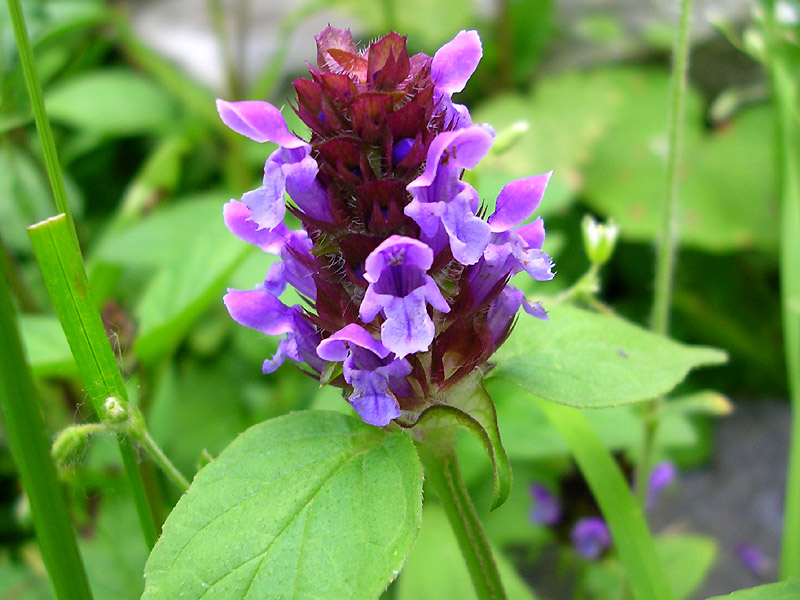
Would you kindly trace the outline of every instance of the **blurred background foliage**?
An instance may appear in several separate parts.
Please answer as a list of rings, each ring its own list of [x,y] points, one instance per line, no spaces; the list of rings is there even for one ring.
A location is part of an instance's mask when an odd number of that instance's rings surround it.
[[[111,3],[94,0],[26,1],[24,7],[94,294],[134,397],[145,413],[151,432],[184,473],[190,474],[252,424],[300,408],[350,409],[335,389],[322,388],[291,366],[265,378],[259,368],[278,343],[232,323],[220,301],[225,287],[249,289],[262,280],[272,259],[227,233],[221,218],[222,203],[257,185],[269,149],[232,134],[217,120],[213,99],[266,99],[283,106],[294,130],[303,130],[288,108],[292,82],[315,55],[312,35],[328,22],[351,29],[365,41],[392,29],[408,35],[410,50],[431,53],[461,29],[476,28],[484,41],[484,59],[460,100],[470,106],[475,122],[489,122],[500,132],[522,130],[512,145],[490,155],[470,177],[488,206],[509,179],[552,170],[554,175],[540,211],[548,226],[547,250],[555,257],[559,276],[546,287],[525,287],[530,295],[553,294],[573,283],[588,267],[580,237],[580,220],[587,211],[621,224],[621,243],[605,271],[601,299],[623,316],[646,325],[652,298],[653,251],[663,187],[672,3],[500,0],[475,3],[458,0],[306,0],[280,4],[227,0],[163,0],[146,3]],[[711,387],[740,400],[786,396],[778,306],[776,185],[772,152],[773,123],[762,68],[743,51],[752,8],[746,1],[697,6],[683,164],[680,171],[682,237],[671,331],[681,341],[719,346],[731,354],[728,365],[699,373],[684,394]],[[6,10],[0,11],[0,232],[2,267],[13,283],[29,357],[42,388],[51,432],[85,418],[83,395],[68,348],[35,266],[25,227],[55,213]],[[62,469],[96,598],[138,598],[145,552],[110,440],[92,440],[84,456]],[[492,388],[507,449],[514,464],[516,484],[508,505],[486,517],[490,537],[497,546],[513,549],[517,565],[528,565],[560,535],[531,523],[527,481],[545,481],[571,495],[575,515],[592,510],[590,496],[575,483],[565,445],[532,405],[499,383]],[[0,437],[0,598],[50,598],[12,461]],[[439,511],[426,512],[426,527],[405,574],[389,593],[399,598],[441,598],[467,579],[459,562],[431,574],[426,554],[454,544]],[[660,431],[658,454],[688,465],[700,462],[708,453],[707,415],[719,411],[718,396],[699,394],[671,409]],[[713,561],[713,541],[684,535],[659,538],[659,547],[682,598],[691,593]],[[641,433],[634,407],[587,412],[608,446],[624,460],[639,447]],[[610,559],[582,571],[580,585],[595,598],[607,598],[619,587],[619,567]],[[479,447],[464,441],[465,469],[483,510],[488,507],[490,468]],[[177,497],[153,469],[147,487],[165,516]]]

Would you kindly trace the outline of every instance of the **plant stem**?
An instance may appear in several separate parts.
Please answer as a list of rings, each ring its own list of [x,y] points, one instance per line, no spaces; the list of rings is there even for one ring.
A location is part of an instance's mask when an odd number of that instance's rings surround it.
[[[135,434],[135,438],[142,448],[147,451],[151,458],[162,471],[183,491],[187,491],[190,486],[189,482],[168,458],[152,438],[146,429],[139,434]]]
[[[800,100],[797,83],[792,73],[791,57],[786,56],[779,36],[775,2],[767,1],[764,6],[766,14],[767,57],[777,121],[776,134],[777,163],[780,178],[781,224],[780,268],[783,333],[792,414],[790,446],[788,462],[780,572],[781,579],[800,576],[800,150],[800,125],[795,114]]]
[[[676,256],[679,238],[678,224],[679,220],[678,167],[681,151],[687,87],[691,10],[691,0],[681,0],[678,29],[673,51],[673,64],[667,127],[668,131],[668,142],[665,181],[665,192],[662,204],[661,219],[661,228],[658,241],[655,275],[655,293],[650,326],[657,334],[668,335]],[[638,462],[635,481],[636,495],[642,502],[646,497],[646,490],[659,419],[662,397],[650,401],[645,418],[642,449]]]
[[[425,470],[426,479],[431,483],[436,491],[455,534],[479,600],[502,600],[506,598],[502,583],[486,537],[461,475],[452,445],[447,444],[445,448],[439,447],[434,448],[421,444],[418,446]]]
[[[35,121],[43,152],[50,184],[58,211],[67,215],[67,220],[74,233],[75,228],[70,209],[68,205],[65,187],[51,127],[46,113],[42,90],[37,73],[32,49],[28,35],[22,10],[19,0],[7,0],[13,28],[24,77],[30,98]]]
[[[92,597],[63,494],[50,453],[50,442],[46,433],[38,394],[25,358],[16,321],[16,315],[6,278],[0,272],[0,337],[3,341],[3,350],[0,354],[0,398],[8,440],[28,498],[42,556],[58,600],[90,600]]]
[[[677,35],[673,53],[673,65],[668,118],[668,141],[665,188],[661,214],[661,228],[659,236],[656,262],[655,295],[652,313],[652,329],[656,332],[664,335],[668,334],[669,317],[675,266],[675,259],[678,242],[678,165],[682,143],[688,67],[691,6],[691,0],[681,0],[681,9]]]
[[[118,444],[124,468],[126,473],[140,526],[148,549],[152,550],[158,538],[158,533],[152,508],[150,504],[139,467],[138,458],[129,438],[122,436],[118,436]]]
[[[227,92],[231,100],[241,100],[241,88],[239,84],[239,77],[230,37],[228,30],[228,21],[225,14],[225,8],[221,0],[208,0],[209,11],[213,28],[220,46],[224,67],[225,73]]]

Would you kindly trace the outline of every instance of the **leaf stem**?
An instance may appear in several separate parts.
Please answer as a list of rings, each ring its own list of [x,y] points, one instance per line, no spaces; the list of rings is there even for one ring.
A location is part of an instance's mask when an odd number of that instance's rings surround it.
[[[8,440],[29,502],[41,553],[58,600],[91,600],[92,597],[65,501],[50,454],[50,444],[43,420],[39,398],[29,367],[25,359],[9,287],[4,275],[0,272],[0,337],[3,341],[3,350],[0,354],[0,399]]]
[[[157,444],[152,438],[147,430],[143,429],[140,433],[134,434],[136,440],[149,455],[156,464],[170,479],[176,485],[183,491],[187,491],[190,486],[189,482],[168,458]]]
[[[71,228],[74,232],[74,222],[68,204],[64,182],[51,127],[46,112],[41,85],[37,73],[34,57],[21,6],[20,0],[7,0],[13,28],[24,77],[30,98],[35,121],[45,160],[49,180],[58,212],[64,213]]]
[[[443,447],[419,444],[420,454],[425,470],[426,479],[432,484],[439,497],[457,540],[472,580],[475,591],[479,600],[504,600],[506,596],[488,541],[462,478],[453,447],[448,443]]]

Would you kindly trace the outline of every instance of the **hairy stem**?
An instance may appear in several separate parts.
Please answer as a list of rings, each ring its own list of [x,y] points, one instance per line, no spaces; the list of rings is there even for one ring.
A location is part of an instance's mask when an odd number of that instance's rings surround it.
[[[426,478],[433,486],[436,491],[455,534],[479,600],[504,600],[506,597],[499,574],[483,529],[462,478],[452,446],[445,448],[433,448],[420,445],[420,453],[425,469]]]

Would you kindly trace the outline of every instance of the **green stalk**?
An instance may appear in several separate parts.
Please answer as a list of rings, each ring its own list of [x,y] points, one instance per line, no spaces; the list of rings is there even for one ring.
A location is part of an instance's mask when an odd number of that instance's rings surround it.
[[[478,600],[504,600],[506,596],[499,573],[486,537],[461,475],[452,445],[448,444],[436,448],[423,444],[419,444],[420,455],[424,466],[426,480],[432,484],[439,497],[457,540],[468,569]]]
[[[685,110],[689,56],[691,0],[681,0],[678,29],[673,51],[673,60],[668,119],[668,142],[665,181],[665,193],[662,204],[660,232],[658,242],[655,273],[655,293],[651,319],[652,330],[663,335],[668,334],[675,266],[679,237],[679,217],[678,166],[682,147],[683,129]],[[637,464],[635,479],[636,495],[644,507],[662,399],[656,398],[650,402],[646,410],[642,450]]]
[[[776,136],[777,163],[780,178],[781,226],[780,268],[783,331],[789,391],[791,400],[791,432],[788,462],[780,572],[781,579],[800,576],[800,126],[796,112],[800,103],[797,82],[792,72],[796,67],[785,53],[778,35],[774,1],[765,2],[767,45],[767,64],[770,74],[777,121]]]
[[[100,316],[93,303],[80,249],[64,214],[29,227],[29,232],[34,251],[52,302],[60,321],[95,412],[101,421],[118,419],[117,415],[106,406],[107,399],[114,398],[123,411],[129,412],[127,391]],[[135,454],[129,443],[120,439],[120,450],[132,492],[144,537],[151,549],[157,534],[152,512],[145,500],[144,487]]]
[[[0,354],[0,398],[9,444],[20,474],[29,502],[42,557],[58,600],[91,600],[91,594],[64,497],[50,453],[50,441],[46,433],[38,394],[25,358],[16,321],[16,314],[6,279],[0,272],[0,337],[3,341],[3,350]]]
[[[221,0],[207,0],[212,25],[216,35],[221,51],[225,73],[227,92],[231,100],[241,100],[241,88],[239,84],[239,77],[230,37],[228,33],[227,21],[225,13],[225,8]]]
[[[677,172],[682,143],[688,73],[691,0],[681,0],[680,18],[673,54],[673,64],[668,121],[668,141],[665,190],[661,214],[661,227],[657,250],[654,305],[652,312],[652,329],[665,336],[668,332],[670,307],[672,299],[676,252],[678,244],[678,217],[679,205]]]
[[[42,90],[37,73],[31,44],[28,35],[21,6],[19,0],[7,0],[13,28],[27,89],[31,100],[32,109],[44,156],[49,180],[58,211],[65,214],[70,227],[74,232],[74,224],[68,204],[62,173],[50,124],[46,113]]]

